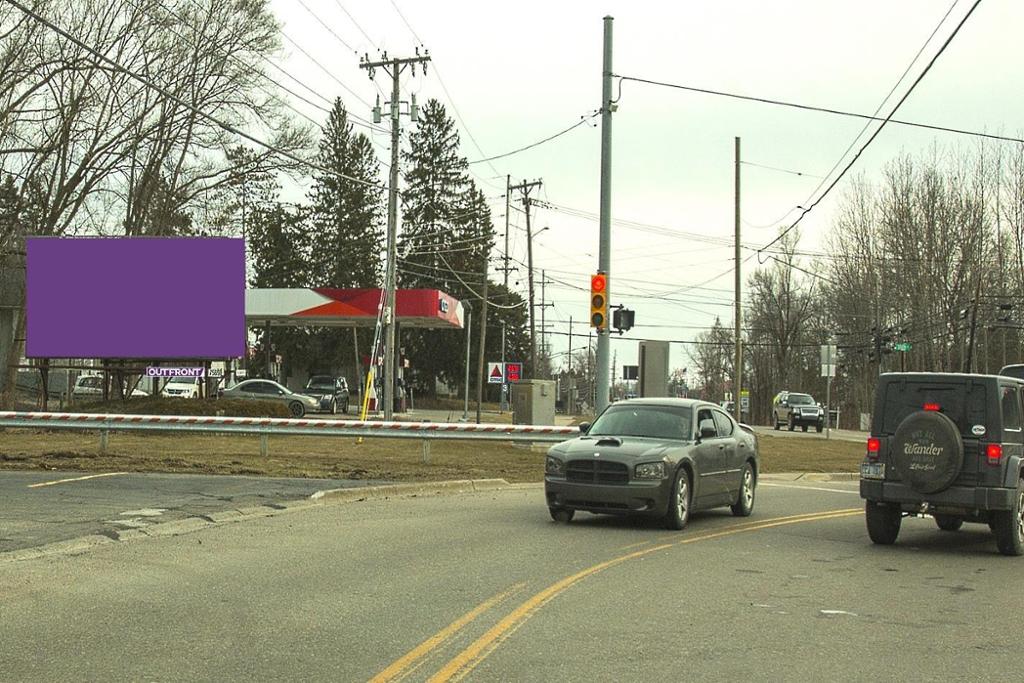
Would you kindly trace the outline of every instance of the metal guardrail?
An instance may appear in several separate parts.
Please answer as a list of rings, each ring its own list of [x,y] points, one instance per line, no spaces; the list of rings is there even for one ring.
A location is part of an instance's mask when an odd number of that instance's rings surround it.
[[[430,440],[442,439],[492,440],[534,442],[559,442],[580,434],[577,427],[523,425],[377,421],[359,421],[201,416],[170,416],[0,411],[0,428],[96,430],[100,432],[100,451],[106,452],[109,431],[141,431],[227,433],[257,435],[261,437],[261,456],[269,453],[269,435],[292,435],[421,439],[424,461],[428,460]]]

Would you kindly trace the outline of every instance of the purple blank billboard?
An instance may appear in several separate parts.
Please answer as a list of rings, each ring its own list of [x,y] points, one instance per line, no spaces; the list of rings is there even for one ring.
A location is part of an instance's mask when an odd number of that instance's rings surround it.
[[[31,238],[27,240],[27,317],[26,356],[40,358],[220,358],[239,357],[245,354],[246,334],[244,303],[245,273],[244,240],[231,238]]]

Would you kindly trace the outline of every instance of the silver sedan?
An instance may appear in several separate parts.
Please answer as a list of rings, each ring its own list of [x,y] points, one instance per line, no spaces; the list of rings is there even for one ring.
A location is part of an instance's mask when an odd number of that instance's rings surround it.
[[[239,383],[223,391],[223,398],[238,399],[267,400],[283,402],[288,406],[290,414],[296,418],[303,417],[307,411],[316,411],[319,407],[319,401],[312,397],[293,392],[282,385],[271,380],[261,379],[250,379]]]

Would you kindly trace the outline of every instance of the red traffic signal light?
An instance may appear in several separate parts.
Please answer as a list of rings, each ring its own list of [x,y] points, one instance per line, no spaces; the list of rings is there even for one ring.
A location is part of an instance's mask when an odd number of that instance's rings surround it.
[[[590,326],[600,329],[606,328],[608,319],[607,276],[603,273],[591,275],[590,315]]]

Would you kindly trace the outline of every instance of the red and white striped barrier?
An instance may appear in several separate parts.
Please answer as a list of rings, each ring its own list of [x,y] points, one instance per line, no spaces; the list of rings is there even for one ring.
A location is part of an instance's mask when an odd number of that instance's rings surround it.
[[[124,430],[192,431],[232,433],[373,436],[386,436],[392,438],[473,438],[530,441],[560,441],[580,434],[577,427],[523,425],[377,421],[360,421],[234,417],[216,416],[173,416],[0,411],[0,427],[55,429],[67,428],[80,429],[95,429],[103,431]]]

